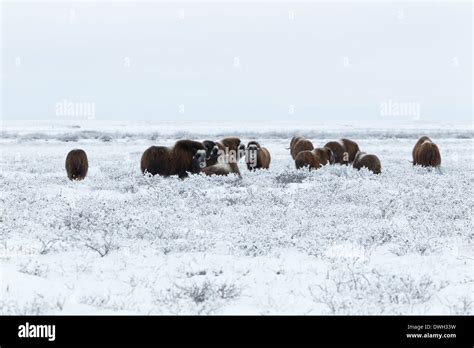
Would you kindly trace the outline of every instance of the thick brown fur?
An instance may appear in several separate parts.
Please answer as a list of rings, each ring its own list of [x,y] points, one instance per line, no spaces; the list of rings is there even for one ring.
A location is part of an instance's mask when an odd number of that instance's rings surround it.
[[[353,167],[359,170],[364,167],[371,171],[375,174],[380,174],[381,172],[381,163],[379,159],[376,155],[370,154],[368,154],[364,152],[359,151],[356,156],[353,163]]]
[[[292,138],[290,142],[290,150],[293,147],[296,142],[304,138],[300,136],[295,136],[293,137]]]
[[[413,165],[420,165],[424,167],[436,167],[440,166],[441,162],[441,157],[438,146],[432,142],[430,138],[426,136],[422,136],[417,142],[412,152],[413,160]]]
[[[84,150],[80,149],[74,149],[69,152],[66,158],[65,166],[67,173],[68,178],[71,180],[82,180],[86,177],[88,170],[88,159],[86,154]]]
[[[232,150],[237,151],[241,145],[242,143],[239,137],[227,137],[222,139],[217,142],[218,143],[225,148],[226,147],[230,149],[228,150]]]
[[[225,163],[217,163],[213,165],[204,167],[202,171],[205,175],[209,176],[216,175],[220,175],[224,176],[228,175],[232,173],[236,174],[239,177],[241,177],[240,171],[238,166],[237,163],[231,162],[227,163],[223,162]]]
[[[237,161],[244,156],[245,150],[245,144],[241,142],[240,138],[236,137],[226,137],[216,142],[218,146],[222,156],[227,155],[226,159],[229,161]],[[236,158],[228,155],[232,150],[236,156]]]
[[[303,168],[305,167],[309,167],[309,169],[318,169],[326,164],[330,164],[334,163],[334,156],[331,149],[326,147],[321,148],[317,148],[310,151],[302,151],[298,153],[295,159],[295,164],[297,169]]]
[[[295,160],[299,152],[306,151],[310,151],[314,149],[312,142],[302,137],[293,137],[290,143],[290,152],[293,159]]]
[[[268,169],[270,165],[271,159],[270,153],[265,147],[261,147],[259,143],[255,141],[250,141],[247,145],[246,158],[246,162],[248,170],[263,169]],[[256,161],[250,159],[251,155],[250,151],[256,151]]]
[[[330,141],[323,146],[331,149],[334,155],[334,161],[335,163],[344,164],[348,164],[349,155],[345,148],[345,147],[342,142],[338,141]]]
[[[346,151],[348,156],[347,161],[348,163],[352,163],[354,160],[356,155],[359,151],[359,147],[357,143],[351,140],[346,138],[343,138],[338,141],[344,146],[345,150],[345,153]]]
[[[153,175],[158,174],[164,176],[178,175],[181,178],[187,177],[188,172],[195,173],[199,172],[200,168],[195,166],[193,158],[196,154],[198,150],[206,150],[205,146],[200,142],[189,140],[180,140],[175,143],[173,147],[156,146],[152,146],[143,153],[141,160],[141,169],[142,173],[148,172]]]
[[[241,142],[240,138],[236,137],[227,137],[215,142],[215,147],[212,152],[210,157],[206,161],[206,167],[200,171],[209,176],[214,175],[227,175],[233,173],[240,177],[240,171],[237,163],[244,154],[245,152],[245,144]],[[214,150],[218,148],[218,152]]]
[[[423,136],[419,138],[412,151],[413,163],[415,160],[415,153],[416,151],[423,142],[427,140],[430,141],[432,140],[427,136]]]
[[[213,141],[208,140],[204,140],[203,143],[206,149],[206,166],[210,166],[216,164],[218,160],[219,154],[219,147],[217,143]]]

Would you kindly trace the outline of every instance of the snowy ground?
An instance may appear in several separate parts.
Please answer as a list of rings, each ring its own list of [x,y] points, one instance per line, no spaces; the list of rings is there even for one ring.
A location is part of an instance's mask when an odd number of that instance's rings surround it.
[[[294,130],[277,128],[258,133],[246,129],[232,132],[225,128],[208,133],[203,129],[175,131],[162,125],[158,127],[99,129],[88,131],[81,128],[5,128],[0,139],[0,213],[0,314],[165,314],[169,313],[194,314],[473,314],[474,266],[472,215],[473,204],[472,129],[383,130],[346,127],[305,130],[318,146],[341,136],[352,136],[364,151],[377,154],[382,161],[382,175],[376,176],[364,170],[358,172],[349,167],[331,166],[312,173],[295,170],[287,147]],[[251,173],[242,168],[243,178],[195,176],[183,181],[175,178],[145,178],[140,175],[139,160],[142,152],[151,144],[172,144],[176,137],[189,136],[201,139],[238,134],[245,141],[255,138],[270,150],[272,157],[271,170]],[[440,145],[443,162],[441,172],[412,167],[410,160],[415,138],[425,133]],[[65,155],[73,148],[84,148],[88,153],[90,169],[85,182],[69,182],[64,171]]]

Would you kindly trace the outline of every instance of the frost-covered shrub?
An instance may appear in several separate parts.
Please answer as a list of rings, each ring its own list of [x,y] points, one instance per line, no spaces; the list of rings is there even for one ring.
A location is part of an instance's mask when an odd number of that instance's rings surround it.
[[[339,267],[329,270],[326,277],[328,281],[323,285],[317,284],[309,289],[316,303],[326,304],[330,314],[350,314],[354,308],[358,308],[360,314],[372,314],[376,313],[393,314],[402,314],[404,306],[412,306],[421,305],[429,301],[438,291],[447,286],[446,282],[434,282],[430,276],[426,275],[416,278],[408,274],[382,274],[374,269],[370,270],[364,267],[355,267],[339,265]]]
[[[413,167],[409,162],[413,139],[378,133],[385,140],[356,139],[363,150],[376,153],[382,161],[382,175],[375,175],[346,166],[327,166],[316,171],[296,170],[288,150],[289,139],[276,139],[277,133],[268,132],[270,139],[260,140],[272,153],[271,169],[250,172],[240,163],[242,178],[193,175],[185,180],[140,175],[140,154],[151,144],[170,144],[177,140],[162,132],[116,134],[94,131],[78,133],[70,129],[65,133],[79,136],[76,144],[59,141],[44,142],[44,136],[56,141],[60,136],[38,133],[35,139],[5,137],[0,160],[0,260],[5,271],[3,293],[7,311],[41,313],[76,309],[67,301],[62,305],[46,307],[31,291],[25,294],[17,291],[31,288],[45,296],[48,286],[59,293],[47,300],[54,302],[66,292],[74,292],[90,312],[105,310],[144,313],[219,313],[248,307],[252,313],[373,313],[456,313],[473,312],[468,298],[463,302],[468,284],[463,283],[472,268],[472,179],[469,154],[464,150],[470,139],[439,139],[443,157],[442,172]],[[65,177],[64,160],[71,146],[85,148],[90,161],[90,172],[83,182],[71,182]],[[231,277],[226,286],[212,278],[212,272],[201,264],[203,260],[220,265]],[[190,274],[205,270],[205,275],[190,275],[176,270],[175,265],[186,265],[196,263]],[[335,134],[316,132],[312,139],[318,147]],[[89,293],[86,288],[100,288],[103,283],[111,284],[103,292]],[[345,262],[363,262],[349,271]],[[102,142],[101,135],[110,135],[111,142]],[[110,302],[101,301],[110,288]],[[210,278],[207,285],[196,277]],[[457,153],[456,160],[449,153]],[[308,295],[309,286],[314,296]]]
[[[213,282],[206,279],[199,282],[195,281],[184,285],[176,285],[172,288],[160,292],[155,295],[155,300],[157,304],[164,307],[172,313],[177,312],[186,312],[198,314],[208,314],[215,313],[221,307],[225,305],[230,301],[234,300],[240,296],[241,290],[235,284],[224,282]]]
[[[19,272],[35,276],[46,278],[48,274],[49,270],[49,266],[30,259],[29,260],[21,264],[20,263]]]
[[[278,184],[287,185],[285,184],[296,183],[301,183],[307,178],[307,174],[306,171],[302,170],[297,171],[288,169],[283,172],[275,176],[275,182]]]
[[[472,296],[463,296],[458,300],[456,299],[454,303],[450,303],[448,304],[450,311],[451,314],[456,315],[468,315],[472,314],[473,310],[473,300]]]

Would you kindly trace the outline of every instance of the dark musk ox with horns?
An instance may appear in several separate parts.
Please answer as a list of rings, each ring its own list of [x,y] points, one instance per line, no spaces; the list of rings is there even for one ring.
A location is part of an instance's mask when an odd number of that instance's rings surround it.
[[[271,159],[270,153],[267,148],[261,147],[259,143],[255,141],[251,141],[247,144],[246,155],[246,162],[248,170],[263,169],[268,169],[270,165]]]
[[[86,177],[88,170],[88,159],[85,151],[81,149],[74,149],[69,152],[66,158],[65,166],[68,178],[71,180],[82,180]]]
[[[206,160],[210,151],[209,147],[211,144],[206,147],[204,143],[190,140],[179,140],[172,147],[158,146],[152,146],[143,153],[141,160],[141,169],[142,173],[149,173],[153,175],[159,175],[166,176],[177,175],[181,178],[187,177],[189,173],[199,173],[206,165]]]
[[[211,153],[206,162],[206,167],[200,171],[209,176],[214,175],[227,175],[233,173],[240,177],[240,171],[238,165],[238,161],[245,155],[245,144],[237,137],[227,137],[213,143],[215,144],[212,148]]]
[[[413,160],[413,165],[420,165],[424,167],[439,167],[441,163],[441,157],[439,149],[437,145],[432,142],[430,138],[426,136],[422,136],[417,142],[414,147],[412,152]]]

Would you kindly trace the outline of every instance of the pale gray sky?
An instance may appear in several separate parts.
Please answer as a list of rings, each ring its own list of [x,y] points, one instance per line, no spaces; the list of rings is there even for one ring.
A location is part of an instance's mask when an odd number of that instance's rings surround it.
[[[381,116],[381,105],[416,106],[419,111],[413,118],[432,122],[445,121],[469,121],[472,117],[472,3],[429,2],[425,3],[327,2],[266,2],[262,3],[212,2],[88,2],[79,3],[47,2],[8,2],[2,4],[2,118],[7,119],[50,119],[55,117],[56,105],[62,101],[94,103],[96,119],[154,120],[158,121],[232,119],[246,120],[323,120],[373,122],[393,122],[397,118]]]

